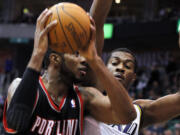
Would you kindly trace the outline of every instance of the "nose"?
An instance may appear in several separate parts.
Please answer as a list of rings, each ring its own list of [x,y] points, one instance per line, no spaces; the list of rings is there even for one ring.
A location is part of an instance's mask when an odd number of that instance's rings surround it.
[[[81,58],[80,64],[82,64],[84,66],[88,67],[88,63],[86,62],[85,58]]]
[[[124,73],[125,72],[123,63],[120,63],[118,67],[117,65],[116,72],[118,72]]]
[[[126,71],[124,69],[116,68],[116,72],[124,73]]]
[[[81,61],[81,64],[85,66],[89,66],[88,65],[86,61]]]

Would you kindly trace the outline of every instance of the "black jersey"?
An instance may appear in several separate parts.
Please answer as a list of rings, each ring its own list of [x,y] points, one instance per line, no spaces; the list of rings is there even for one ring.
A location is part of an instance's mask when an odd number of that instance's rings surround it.
[[[83,115],[83,104],[81,96],[79,90],[78,92],[78,87],[74,87],[74,89],[69,91],[68,95],[62,99],[59,105],[55,104],[48,93],[43,83],[41,77],[39,80],[39,87],[37,93],[37,97],[35,102],[29,127],[25,133],[21,133],[21,134],[26,135],[82,135]],[[15,134],[19,135],[20,133],[15,133],[15,131],[11,129],[8,129],[6,121],[6,115],[5,117],[6,112],[4,112],[3,123],[6,132]]]

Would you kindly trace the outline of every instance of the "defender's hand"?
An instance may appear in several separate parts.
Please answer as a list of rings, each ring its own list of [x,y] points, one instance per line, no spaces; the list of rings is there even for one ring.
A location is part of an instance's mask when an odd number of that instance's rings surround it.
[[[37,20],[35,33],[34,42],[34,47],[33,54],[44,55],[46,52],[48,48],[48,38],[47,33],[51,30],[56,26],[57,22],[56,20],[52,22],[45,26],[46,23],[48,19],[52,14],[51,10],[45,9],[40,15]]]
[[[91,32],[91,36],[89,42],[86,47],[82,48],[79,49],[79,51],[80,55],[86,58],[87,62],[89,62],[93,60],[97,55],[98,57],[97,51],[95,46],[96,42],[96,29],[94,19],[93,21],[92,17],[90,17],[91,24],[90,26]]]

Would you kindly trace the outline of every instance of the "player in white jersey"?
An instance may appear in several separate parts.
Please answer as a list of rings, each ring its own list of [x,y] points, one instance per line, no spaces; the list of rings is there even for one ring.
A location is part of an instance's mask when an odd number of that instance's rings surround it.
[[[85,124],[84,135],[90,135],[92,130],[94,133],[95,131],[94,135],[122,135],[126,134],[131,135],[138,135],[140,129],[141,129],[149,125],[150,125],[163,122],[171,119],[179,115],[180,115],[180,92],[178,91],[177,93],[168,95],[160,98],[156,100],[140,99],[134,101],[135,106],[137,115],[136,119],[132,122],[126,125],[111,125],[98,122],[90,118],[86,118],[85,120]],[[129,89],[130,85],[133,83],[136,78],[136,64],[137,66],[136,60],[132,52],[129,50],[125,48],[120,48],[115,50],[111,53],[111,55],[109,59],[108,58],[107,66],[108,68],[114,76],[119,82],[123,84],[126,89]],[[180,80],[177,81],[178,85]],[[121,98],[121,95],[118,96]],[[126,103],[123,104],[126,106]],[[177,89],[180,90],[180,88]]]
[[[84,121],[84,135],[138,135],[140,130],[145,127],[149,125],[150,125],[163,122],[171,119],[179,115],[180,115],[180,92],[176,92],[178,93],[168,95],[160,98],[156,100],[140,99],[134,101],[134,106],[136,110],[137,116],[135,120],[129,124],[125,125],[115,125],[102,123],[95,120],[90,117],[86,117]],[[120,49],[113,50],[107,62],[107,66],[116,79],[118,79],[120,83],[122,83],[127,90],[128,90],[131,84],[135,81],[136,77],[136,71],[135,73],[137,66],[136,59],[134,55],[131,51],[127,49],[122,48]],[[102,39],[95,45],[97,45],[98,52],[100,55],[103,47],[103,44]],[[102,31],[99,33],[97,33],[96,37],[102,37],[103,33]],[[97,18],[100,18],[100,16],[98,17],[99,13],[97,13],[95,18],[96,23],[98,22]],[[179,34],[179,48],[180,46],[180,32]],[[103,12],[103,5],[100,10]],[[180,80],[178,80],[177,83],[180,84]],[[123,96],[119,94],[120,99]],[[178,90],[180,90],[180,87],[178,87]],[[106,2],[103,3],[107,3],[107,0]],[[123,104],[126,105],[126,103]]]
[[[98,135],[138,135],[140,127],[140,124],[142,112],[139,106],[135,104],[134,103],[135,110],[136,108],[137,115],[136,119],[134,121],[127,125],[119,125],[111,124],[107,124],[100,122],[97,121],[91,117],[85,117],[84,124],[84,133],[82,134],[87,135],[91,135],[89,134]]]

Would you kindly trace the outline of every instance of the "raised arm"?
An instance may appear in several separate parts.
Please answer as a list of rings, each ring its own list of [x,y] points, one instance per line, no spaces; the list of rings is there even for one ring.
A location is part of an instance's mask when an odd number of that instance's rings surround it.
[[[108,14],[112,4],[112,0],[94,0],[92,5],[90,9],[90,14],[93,18],[96,24],[96,48],[99,56],[103,55],[102,54],[102,52],[104,44],[104,33],[103,29],[104,23]]]
[[[142,124],[144,124],[140,127],[144,127],[149,125],[163,122],[171,119],[179,115],[180,115],[180,94],[178,91],[178,93],[165,96],[156,100],[138,100],[134,103],[141,105],[143,112]]]
[[[27,67],[24,73],[21,81],[19,80],[12,83],[13,87],[13,89],[11,88],[12,86],[10,86],[10,92],[9,91],[7,100],[8,106],[8,108],[6,114],[7,124],[9,129],[10,128],[16,130],[19,132],[24,131],[27,127],[29,123],[28,123],[31,117],[35,102],[37,94],[38,82],[41,68],[43,59],[48,47],[48,41],[47,34],[49,30],[53,28],[56,24],[56,22],[51,23],[45,27],[45,23],[48,18],[51,14],[52,13],[47,11],[49,10],[45,10],[39,17],[37,21],[35,35],[34,43],[34,47],[32,55]],[[16,86],[13,85],[14,83]]]
[[[110,109],[113,109],[113,111],[116,116],[118,122],[121,123],[126,123],[126,124],[130,122],[136,118],[136,112],[134,107],[132,101],[123,85],[114,77],[112,73],[107,69],[102,60],[98,55],[96,51],[95,44],[95,33],[96,35],[95,29],[95,25],[93,24],[93,20],[91,19],[92,24],[91,27],[92,33],[92,37],[89,46],[84,50],[80,50],[80,55],[84,56],[86,59],[89,65],[93,71],[96,76],[98,81],[99,81],[101,86],[107,93],[109,98],[110,104]],[[102,105],[106,104],[106,101],[104,101],[104,103]],[[98,115],[102,115],[104,114],[100,114]]]

